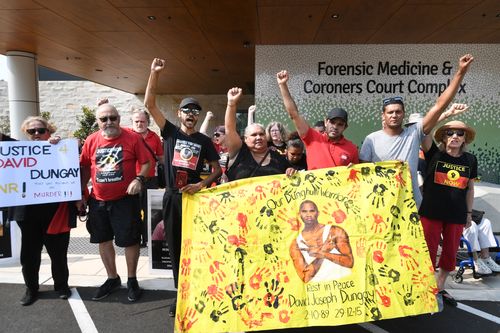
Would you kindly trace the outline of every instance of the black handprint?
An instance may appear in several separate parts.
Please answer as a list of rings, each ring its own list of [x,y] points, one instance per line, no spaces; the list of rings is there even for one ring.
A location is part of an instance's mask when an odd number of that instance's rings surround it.
[[[385,206],[384,195],[385,192],[388,188],[383,184],[375,184],[371,193],[365,198],[368,198],[373,195],[372,201],[372,205],[376,206],[376,208],[379,208],[381,202],[382,206]]]
[[[223,192],[217,195],[221,196],[220,202],[223,203],[229,202],[235,197],[231,193],[227,191],[228,192]]]
[[[264,283],[267,292],[264,299],[265,303],[266,306],[275,308],[276,310],[279,306],[279,300],[281,296],[281,295],[284,291],[284,288],[279,289],[279,281],[274,279],[272,279],[270,284],[266,281]]]
[[[384,264],[383,266],[379,268],[379,270],[380,276],[385,277],[391,278],[393,282],[395,282],[399,281],[400,277],[400,273],[397,271],[389,267],[388,265]]]

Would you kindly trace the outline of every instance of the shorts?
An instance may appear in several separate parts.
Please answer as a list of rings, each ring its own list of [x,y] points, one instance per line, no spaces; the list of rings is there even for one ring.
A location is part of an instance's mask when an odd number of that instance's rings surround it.
[[[90,234],[90,243],[103,243],[115,239],[115,244],[120,247],[127,247],[140,243],[140,222],[141,220],[139,195],[128,195],[120,199],[109,201],[100,201],[91,197],[88,202],[89,210],[89,217],[87,223],[87,229]]]

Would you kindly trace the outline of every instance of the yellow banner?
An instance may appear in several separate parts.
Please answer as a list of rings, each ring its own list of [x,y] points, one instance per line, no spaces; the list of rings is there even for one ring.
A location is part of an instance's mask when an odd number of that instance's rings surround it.
[[[437,291],[433,270],[413,196],[408,165],[398,162],[381,162],[303,172],[291,178],[281,175],[261,177],[232,182],[191,195],[183,195],[183,245],[179,278],[178,302],[175,328],[177,332],[214,332],[247,331],[295,327],[343,325],[438,311],[435,295]]]

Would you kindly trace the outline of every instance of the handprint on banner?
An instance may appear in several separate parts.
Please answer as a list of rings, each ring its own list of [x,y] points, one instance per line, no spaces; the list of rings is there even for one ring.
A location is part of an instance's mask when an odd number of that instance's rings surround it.
[[[247,244],[247,240],[244,237],[236,235],[230,235],[227,237],[228,243],[237,247],[243,246]]]
[[[238,213],[237,218],[239,229],[241,234],[245,237],[248,232],[247,220],[248,221],[247,215],[246,215],[242,213]]]
[[[407,208],[410,209],[414,209],[416,208],[416,204],[413,197],[410,197],[408,198],[403,201]]]
[[[190,239],[184,239],[183,242],[182,250],[183,256],[188,257],[192,256],[191,255],[192,247],[192,240]]]
[[[370,319],[374,320],[375,321],[379,320],[382,318],[382,314],[377,305],[374,299],[368,298],[366,298],[365,305],[366,308],[370,314]]]
[[[249,284],[252,289],[259,289],[263,280],[269,278],[271,275],[271,271],[268,269],[270,268],[262,267],[260,268],[259,268],[251,275],[249,280]]]
[[[375,184],[373,188],[372,192],[365,197],[368,199],[373,195],[372,201],[371,202],[372,206],[374,206],[379,209],[380,205],[385,208],[385,203],[384,199],[385,191],[389,190],[388,189],[384,184]]]
[[[223,192],[217,195],[221,197],[220,200],[221,203],[224,203],[231,202],[231,201],[234,197],[235,196],[230,193],[232,192],[226,191],[228,192]]]
[[[231,300],[233,310],[238,311],[244,308],[248,302],[250,302],[254,299],[243,298],[243,293],[245,285],[246,284],[239,284],[238,282],[234,282],[227,286],[226,286],[225,290],[227,295],[228,295]]]
[[[374,273],[373,266],[367,262],[365,266],[365,272],[369,285],[374,286],[378,285],[379,282],[377,277]]]
[[[182,332],[190,330],[194,324],[198,319],[199,318],[196,318],[197,313],[196,310],[188,306],[186,309],[186,311],[182,316],[182,313],[178,314],[177,315],[177,320],[179,324],[179,328]]]
[[[413,286],[411,285],[404,284],[403,283],[402,288],[403,293],[402,294],[399,290],[397,293],[401,296],[403,297],[403,299],[405,306],[410,306],[414,305],[416,299],[420,298],[420,296],[417,296],[413,295]]]
[[[384,307],[390,307],[391,303],[391,299],[387,294],[391,293],[391,291],[389,290],[384,286],[381,287],[375,290],[380,299],[381,303]]]
[[[192,259],[188,258],[189,259],[183,258],[181,264],[181,275],[186,276],[190,274],[191,270],[190,263],[191,265],[191,260]]]
[[[209,270],[212,276],[212,280],[217,284],[218,284],[224,280],[226,276],[225,272],[223,271],[221,266],[225,264],[224,263],[219,261],[215,261],[209,266]]]
[[[287,283],[290,281],[287,273],[284,266],[288,265],[288,261],[278,261],[277,263],[273,265],[273,272],[277,272],[276,275],[276,280],[280,282]]]
[[[363,179],[362,180],[367,183],[372,184],[373,182],[372,176],[371,169],[370,167],[362,167],[361,170],[361,174]]]
[[[433,309],[436,305],[437,301],[436,296],[438,293],[438,288],[430,286],[426,290],[420,293],[419,293],[422,298],[424,305],[426,309]]]
[[[288,298],[285,298],[281,306],[282,309],[280,310],[278,315],[280,322],[284,323],[288,323],[291,318],[291,316],[293,313],[290,306],[290,302]]]
[[[420,218],[417,212],[412,212],[409,216],[409,220],[408,229],[410,230],[410,234],[415,237],[418,237],[422,235],[422,230],[421,225]]]
[[[356,201],[350,200],[346,200],[348,201],[344,201],[344,205],[348,213],[353,214],[355,215],[355,219],[360,212],[360,209],[358,205],[357,206]]]
[[[333,221],[328,221],[328,224],[333,224],[333,222],[340,224],[344,222],[347,217],[346,213],[342,210],[340,208],[337,201],[335,201],[336,209],[331,202],[328,202],[326,206],[323,208],[322,212],[326,215],[333,218]]]
[[[222,288],[219,288],[217,285],[213,284],[208,286],[206,291],[211,300],[215,302],[217,299],[217,301],[221,301],[222,300],[224,296]]]
[[[358,197],[360,191],[361,185],[360,183],[353,183],[351,187],[351,188],[347,194],[347,195],[349,198],[354,199]]]
[[[263,186],[259,185],[255,187],[255,192],[259,199],[261,200],[265,198],[266,198],[266,194],[267,188]]]
[[[384,178],[388,178],[387,171],[385,167],[378,165],[376,165],[375,168],[375,174],[379,177]]]
[[[384,232],[387,227],[387,223],[384,221],[382,216],[378,214],[374,214],[372,213],[373,218],[373,222],[371,228],[371,230],[375,233],[380,233]]]
[[[208,216],[212,215],[217,212],[218,209],[220,205],[221,205],[219,201],[214,198],[207,195],[201,195],[200,205],[201,211],[204,215]]]
[[[211,259],[212,259],[209,249],[210,249],[210,246],[208,242],[199,242],[199,243],[193,246],[194,257],[196,261],[200,263],[204,263]]]
[[[215,245],[217,240],[220,244],[224,244],[226,240],[228,233],[226,230],[220,228],[217,224],[218,220],[213,220],[208,227],[208,229],[210,232],[212,236],[212,241]]]
[[[358,175],[359,171],[354,169],[351,169],[348,177],[347,180],[348,181],[356,183],[360,180],[359,179]]]
[[[419,265],[417,261],[413,256],[419,253],[419,251],[407,245],[401,245],[397,248],[399,249],[399,253],[401,257],[400,261],[402,267],[406,267],[406,269],[411,270],[415,270]]]
[[[399,222],[400,221],[394,221],[393,219],[393,223],[391,225],[391,233],[388,235],[386,236],[390,236],[389,239],[396,243],[398,243],[400,242],[402,238],[401,233],[401,226]]]
[[[189,295],[190,285],[189,281],[186,281],[182,282],[180,291],[181,297],[181,299],[185,300],[187,299]]]
[[[207,291],[205,290],[201,292],[199,296],[195,297],[195,303],[194,307],[198,313],[202,314],[206,307],[207,299]]]
[[[238,263],[238,267],[236,271],[236,275],[239,277],[243,277],[245,273],[244,274],[245,262],[245,258],[248,254],[246,250],[242,248],[238,247],[235,251],[235,258],[237,259]]]
[[[273,314],[272,313],[268,313],[262,312],[262,308],[254,306],[253,308],[245,307],[241,312],[237,313],[239,314],[241,319],[246,326],[251,329],[257,327],[259,327],[263,325],[264,318],[272,318]]]
[[[259,217],[257,217],[256,221],[256,225],[260,230],[264,230],[268,228],[269,224],[268,222],[270,219],[274,220],[274,215],[273,210],[267,207],[268,206],[263,206],[259,212]]]
[[[425,287],[428,285],[428,280],[427,282],[428,276],[428,275],[420,271],[416,271],[418,272],[412,274],[412,279],[411,279],[414,285],[419,285],[419,284]]]
[[[373,260],[378,263],[380,264],[381,263],[385,260],[383,254],[384,252],[387,248],[387,243],[383,242],[385,241],[378,240],[375,244],[375,251],[373,251]]]
[[[386,277],[392,279],[393,284],[394,283],[399,281],[400,277],[400,272],[394,269],[389,267],[389,266],[385,264],[378,269],[378,270],[381,277]]]
[[[338,186],[341,184],[341,180],[339,179],[338,174],[336,171],[332,170],[328,170],[325,174],[325,179],[331,184],[329,185]]]
[[[302,183],[302,179],[298,172],[294,174],[294,175],[288,178],[290,186],[295,187],[299,187]],[[285,189],[289,186],[284,186],[283,189]]]
[[[318,177],[311,173],[305,174],[304,181],[312,186],[313,190],[318,190],[322,185],[322,178]]]
[[[268,281],[263,282],[266,288],[266,293],[264,299],[264,304],[268,307],[272,307],[276,309],[279,307],[279,302],[280,300],[283,296],[282,295],[284,291],[284,286],[283,288],[282,286],[280,290],[279,282],[278,280],[272,279],[270,284]]]
[[[393,217],[397,219],[397,217],[398,219],[400,214],[401,212],[401,211],[399,207],[395,205],[392,205],[390,209],[390,212]]]
[[[395,178],[397,183],[396,182],[397,187],[401,187],[402,188],[406,186],[406,182],[403,178],[402,175],[402,171],[400,171],[396,176]]]
[[[356,255],[361,258],[365,258],[366,256],[366,250],[365,245],[366,247],[366,241],[365,237],[361,237],[356,240]]]
[[[277,218],[280,220],[289,224],[292,231],[298,231],[300,228],[301,223],[297,217],[298,216],[294,216],[295,213],[291,212],[287,207],[285,207],[279,210],[278,211]]]
[[[271,187],[270,192],[274,195],[275,195],[279,194],[282,190],[280,181],[276,180],[274,180],[269,184]]]
[[[280,243],[283,239],[283,232],[279,224],[272,222],[270,226],[270,240],[274,243]]]
[[[395,181],[394,181],[396,173],[396,170],[392,169],[387,169],[386,173],[387,179],[388,177],[389,183],[392,187],[393,186],[395,185]]]
[[[208,227],[201,216],[200,215],[196,215],[193,220],[193,223],[195,230],[198,230],[204,233],[207,231],[208,231]]]
[[[257,201],[257,195],[253,194],[252,194],[247,197],[247,201],[251,207],[252,206],[255,205]]]
[[[220,321],[222,316],[227,313],[229,312],[229,307],[224,302],[220,302],[216,308],[214,303],[214,308],[210,314],[210,317],[212,321],[216,322],[216,323]],[[225,319],[221,321],[224,323],[226,323]]]
[[[272,243],[268,243],[263,245],[263,248],[265,256],[265,261],[270,261],[271,263],[275,263],[278,261],[278,257],[275,253],[275,251]]]

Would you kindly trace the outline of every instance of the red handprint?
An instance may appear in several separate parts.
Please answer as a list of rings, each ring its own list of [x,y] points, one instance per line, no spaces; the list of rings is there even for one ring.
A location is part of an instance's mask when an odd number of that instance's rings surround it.
[[[183,275],[185,276],[190,274],[191,270],[190,266],[191,262],[191,260],[190,258],[186,259],[184,258],[182,259],[181,268],[181,275]]]
[[[187,299],[189,295],[190,285],[189,281],[183,281],[181,284],[181,299],[185,300],[186,299]]]
[[[404,187],[406,185],[406,181],[402,178],[402,172],[400,171],[395,177],[395,178],[397,182],[397,186],[400,187]]]
[[[281,193],[281,184],[278,180],[274,180],[269,184],[272,186],[270,190],[270,191],[273,195],[277,195],[280,191]]]
[[[211,264],[209,268],[210,272],[212,275],[212,280],[217,284],[218,284],[222,281],[223,281],[226,276],[226,274],[222,271],[220,266],[225,264],[223,263],[218,261],[214,261],[213,264]]]
[[[251,205],[255,205],[255,204],[257,200],[257,196],[255,195],[250,195],[249,197],[248,195],[247,202]]]
[[[296,231],[300,229],[301,224],[296,215],[294,217],[295,213],[291,212],[286,208],[283,208],[278,210],[277,218],[289,224],[291,228],[292,231]]]
[[[387,225],[382,216],[378,214],[372,214],[373,218],[373,223],[371,229],[373,231],[376,233],[382,233],[387,227]]]
[[[198,319],[199,318],[195,318],[197,314],[196,310],[193,308],[187,307],[185,312],[183,316],[180,315],[182,314],[177,314],[177,320],[179,324],[180,331],[186,331],[190,330],[195,323]]]
[[[342,210],[340,208],[338,202],[335,202],[336,208],[330,203],[329,202],[323,210],[323,213],[332,217],[335,223],[340,224],[344,222],[347,217],[346,213]],[[332,223],[332,220],[328,222]]]
[[[278,315],[279,317],[280,322],[285,323],[287,323],[291,318],[291,314],[292,316],[293,312],[290,308],[290,302],[288,298],[285,298],[283,301],[281,306],[282,310],[280,310]]]
[[[351,199],[355,199],[358,196],[360,189],[361,186],[360,183],[353,183],[353,184],[349,192],[348,191],[348,195]]]
[[[218,286],[214,284],[207,287],[207,293],[211,299],[215,301],[215,300],[220,301],[222,300],[224,295],[223,290],[223,289],[218,287]]]
[[[266,194],[265,191],[267,189],[263,186],[259,185],[255,187],[255,191],[260,200],[266,198]]]
[[[356,182],[355,183],[359,181],[358,175],[359,171],[354,169],[351,169],[349,175],[348,179],[347,180],[352,182]]]
[[[238,219],[240,231],[242,235],[246,235],[248,232],[247,219],[247,215],[244,214],[240,212],[237,216],[237,221]]]
[[[382,287],[377,290],[376,291],[378,295],[380,298],[382,305],[386,307],[390,307],[391,303],[391,301],[390,297],[386,295],[388,292],[389,291],[385,288],[387,287]]]
[[[415,270],[419,265],[415,258],[414,259],[411,253],[407,253],[406,251],[411,252],[417,253],[418,255],[419,251],[409,246],[405,245],[400,245],[399,248],[399,253],[401,257],[401,266],[405,267],[410,270]]]
[[[246,245],[246,238],[240,236],[234,235],[229,235],[228,238],[227,237],[229,243],[238,247],[241,245]]]
[[[383,252],[387,249],[387,245],[385,242],[381,241],[377,241],[375,245],[376,249],[378,249],[373,252],[373,260],[378,263],[382,263],[385,260],[383,256]]]
[[[282,262],[284,261],[279,261],[277,264],[273,265],[273,272],[277,272],[278,270],[278,273],[276,273],[276,280],[280,282],[287,283],[290,281],[290,280],[286,271],[285,270],[285,266],[288,265],[288,261]]]
[[[254,289],[259,289],[260,285],[263,280],[263,279],[267,279],[271,274],[270,270],[268,268],[262,267],[256,270],[254,274],[250,277],[249,282],[250,287]]]
[[[189,257],[192,249],[192,239],[185,239],[183,242],[183,248],[182,246],[183,255],[187,257]]]
[[[425,287],[428,283],[427,278],[428,278],[427,274],[424,273],[420,271],[418,271],[412,275],[412,281],[414,285],[418,285],[419,284]]]

